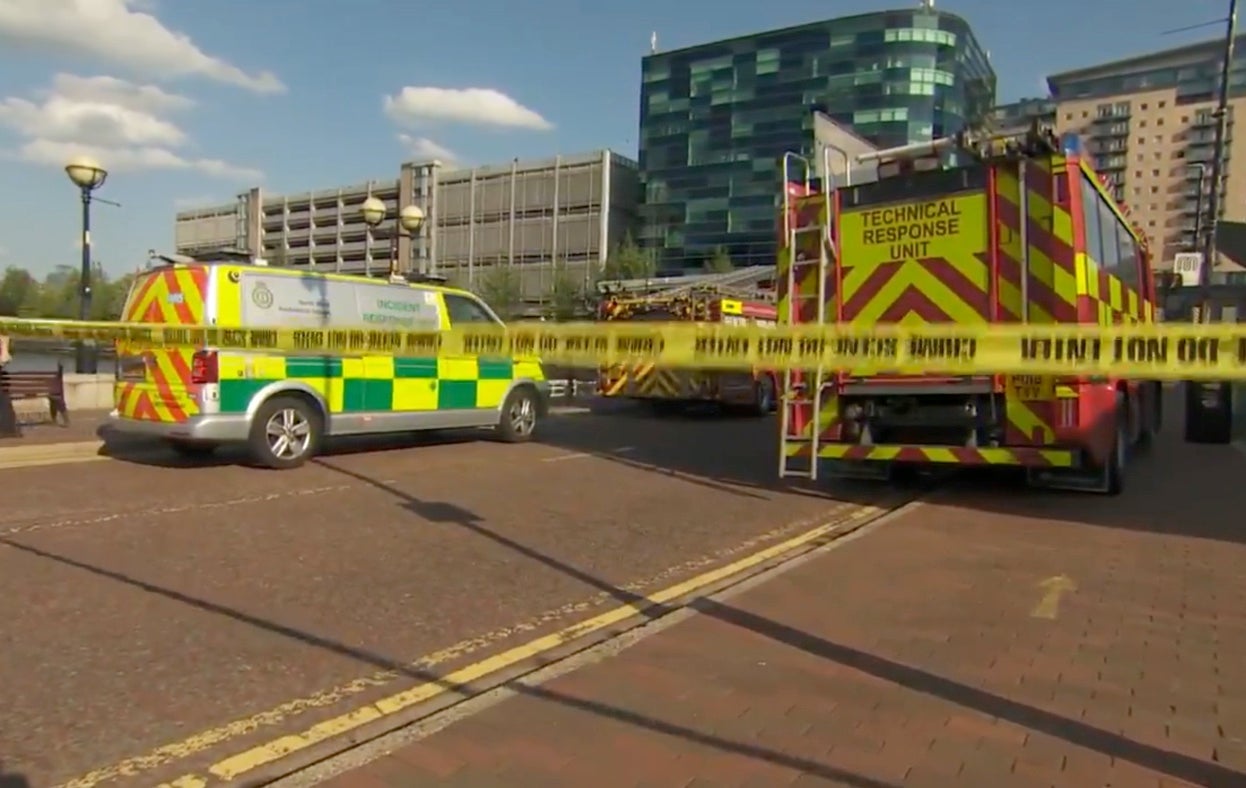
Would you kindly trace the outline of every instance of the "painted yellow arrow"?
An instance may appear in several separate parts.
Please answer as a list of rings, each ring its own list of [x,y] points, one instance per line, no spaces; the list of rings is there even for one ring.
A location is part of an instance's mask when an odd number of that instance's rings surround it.
[[[1062,574],[1042,580],[1038,585],[1044,594],[1031,613],[1031,617],[1053,620],[1058,617],[1060,601],[1064,594],[1075,592],[1077,587],[1073,580]]]

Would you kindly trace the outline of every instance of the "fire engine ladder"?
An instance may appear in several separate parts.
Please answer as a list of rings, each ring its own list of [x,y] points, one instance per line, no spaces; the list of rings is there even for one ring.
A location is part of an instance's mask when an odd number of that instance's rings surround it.
[[[816,166],[808,159],[798,154],[787,152],[782,161],[783,210],[782,215],[785,242],[791,258],[785,278],[789,314],[779,316],[793,324],[801,322],[802,302],[815,299],[817,324],[825,325],[827,315],[825,299],[828,272],[836,252],[836,240],[832,236],[832,203],[835,187],[829,160],[830,150],[826,148],[821,168],[821,197],[824,202],[826,225],[817,220],[806,226],[793,226],[791,209],[793,200],[788,184],[801,183],[804,193],[809,193]],[[779,474],[780,478],[801,477],[816,481],[818,476],[819,418],[825,381],[825,369],[820,367],[802,374],[789,369],[784,371],[784,382],[780,413],[780,443]],[[805,406],[810,421],[808,434],[792,435],[792,406]],[[811,266],[816,271],[816,291],[804,294],[799,286]],[[793,457],[789,449],[793,443],[808,446],[807,465]],[[803,258],[799,250],[815,246],[804,241],[811,235],[816,235],[817,256],[813,259]]]

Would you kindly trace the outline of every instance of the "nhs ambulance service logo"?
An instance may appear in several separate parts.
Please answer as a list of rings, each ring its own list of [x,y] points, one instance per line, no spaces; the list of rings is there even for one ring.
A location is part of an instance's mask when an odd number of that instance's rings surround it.
[[[274,297],[272,291],[263,283],[257,283],[252,290],[251,297],[252,302],[258,307],[262,309],[268,309],[274,304]]]

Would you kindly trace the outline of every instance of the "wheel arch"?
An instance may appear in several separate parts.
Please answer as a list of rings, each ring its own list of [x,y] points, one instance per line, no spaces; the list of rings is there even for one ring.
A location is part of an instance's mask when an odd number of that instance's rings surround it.
[[[300,399],[312,406],[320,417],[327,431],[329,420],[329,409],[321,394],[308,385],[297,381],[283,381],[272,383],[262,388],[253,396],[248,404],[247,419],[249,423],[253,423],[257,413],[266,403],[279,396],[286,396]]]

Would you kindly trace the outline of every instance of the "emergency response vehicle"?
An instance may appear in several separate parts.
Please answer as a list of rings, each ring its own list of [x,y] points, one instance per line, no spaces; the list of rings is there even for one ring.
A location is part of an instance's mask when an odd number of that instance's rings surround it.
[[[828,160],[818,165],[791,153],[784,158],[783,235],[778,263],[780,322],[850,325],[955,323],[987,333],[992,325],[1009,323],[1102,325],[1155,322],[1157,294],[1146,241],[1077,149],[1076,140],[1062,140],[1037,124],[1025,134],[1008,137],[968,131],[951,138],[859,155],[857,161],[877,165],[876,177],[836,189]],[[967,376],[870,374],[843,369],[798,371],[784,374],[780,474],[817,478],[820,468],[841,475],[885,476],[897,464],[999,465],[1024,468],[1032,484],[1115,494],[1120,492],[1131,449],[1150,440],[1161,424],[1161,387],[1155,382],[1081,377],[981,374]]]
[[[773,371],[758,369],[742,371],[676,369],[659,367],[651,363],[605,365],[599,370],[598,395],[608,398],[623,398],[647,402],[659,413],[674,412],[694,403],[713,403],[759,416],[772,412],[776,407],[777,377]],[[693,289],[635,296],[607,295],[599,304],[599,320],[693,321],[745,325],[772,326],[776,324],[777,312],[774,304],[763,300],[729,297],[716,288]]]
[[[503,441],[529,441],[548,406],[548,387],[539,358],[504,358],[462,357],[414,358],[386,355],[305,355],[198,347],[147,348],[119,343],[112,426],[119,432],[158,436],[183,455],[206,455],[222,444],[247,444],[256,462],[272,468],[295,468],[314,456],[326,437],[455,428],[492,427]],[[471,293],[414,278],[386,280],[229,262],[209,263],[168,257],[137,276],[124,306],[122,321],[131,323],[289,329],[314,328],[444,330],[470,323],[502,323],[491,308]]]

